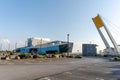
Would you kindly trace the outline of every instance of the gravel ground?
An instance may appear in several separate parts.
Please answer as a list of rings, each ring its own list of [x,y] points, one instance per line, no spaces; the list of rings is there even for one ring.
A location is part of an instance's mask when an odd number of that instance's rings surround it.
[[[2,60],[0,62],[0,80],[120,80],[120,62],[109,61],[108,59],[98,58],[84,58],[80,59],[68,58],[62,58],[58,59],[54,58],[50,59],[49,58],[47,59],[35,59],[17,60],[12,60],[8,61]]]
[[[81,62],[82,65],[80,65],[79,67],[75,68],[73,70],[65,71],[66,72],[58,73],[58,74],[54,74],[55,75],[45,76],[45,77],[42,77],[34,80],[120,80],[120,62],[110,61],[109,60],[105,60],[105,59],[97,59],[97,58],[86,58],[86,60],[81,60],[81,61],[85,61],[85,64],[83,62]],[[90,62],[89,64],[88,61],[86,61],[86,60],[89,60]],[[96,61],[93,61],[93,60],[96,60]],[[99,62],[98,60],[100,60]],[[92,60],[93,62],[91,62]]]
[[[36,59],[26,59],[14,60],[16,59],[10,60],[0,60],[0,64],[54,64],[59,63],[59,64],[68,62],[72,61],[76,61],[79,59],[71,58],[38,58]]]

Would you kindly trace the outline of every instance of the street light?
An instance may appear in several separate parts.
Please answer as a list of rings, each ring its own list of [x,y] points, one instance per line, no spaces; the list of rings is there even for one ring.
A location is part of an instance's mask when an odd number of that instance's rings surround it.
[[[42,41],[43,41],[41,37],[40,44],[40,53],[42,53],[42,48],[41,50],[42,45]]]
[[[67,34],[67,50],[68,48],[67,52],[68,57],[69,55],[69,34]]]

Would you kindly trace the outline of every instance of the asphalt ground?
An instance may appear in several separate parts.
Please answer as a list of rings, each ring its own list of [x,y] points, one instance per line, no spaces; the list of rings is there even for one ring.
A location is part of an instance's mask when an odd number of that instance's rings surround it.
[[[84,58],[80,59],[68,58],[64,58],[58,59],[52,58],[54,59],[39,59],[35,60],[31,59],[25,60],[20,60],[4,61],[0,61],[0,80],[120,80],[120,62],[118,61],[109,61],[109,59],[97,58]]]

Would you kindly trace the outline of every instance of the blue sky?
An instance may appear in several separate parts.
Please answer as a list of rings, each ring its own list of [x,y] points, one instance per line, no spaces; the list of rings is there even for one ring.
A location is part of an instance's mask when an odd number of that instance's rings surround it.
[[[81,43],[89,43],[90,41],[98,44],[100,48],[99,49],[103,48],[104,44],[103,44],[101,39],[92,21],[92,18],[96,16],[99,13],[110,20],[114,23],[118,25],[120,25],[120,4],[120,0],[0,0],[0,40],[4,47],[4,45],[2,40],[7,39],[8,39],[11,45],[11,48],[13,48],[15,43],[21,41],[25,42],[26,39],[30,37],[42,37],[49,38],[52,40],[66,40],[66,34],[70,33],[70,41],[75,42],[75,50],[76,52],[79,48],[81,51]],[[24,44],[23,42],[22,46]]]

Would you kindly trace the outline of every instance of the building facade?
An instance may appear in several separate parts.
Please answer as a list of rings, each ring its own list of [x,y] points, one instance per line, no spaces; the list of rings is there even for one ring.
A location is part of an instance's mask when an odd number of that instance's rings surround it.
[[[96,46],[98,45],[94,44],[82,44],[82,55],[85,56],[96,56],[97,55],[97,51]]]
[[[59,53],[63,53],[72,52],[73,47],[73,43],[71,42],[69,42],[69,46],[68,47],[68,42],[62,41],[53,41],[51,42],[50,42],[38,45],[34,46],[24,47],[18,48],[17,47],[16,52],[27,53],[32,53],[32,52],[41,54],[52,53],[58,52]]]
[[[27,47],[35,46],[43,44],[50,42],[50,39],[48,38],[43,38],[31,37],[33,38],[28,38],[27,43]]]

